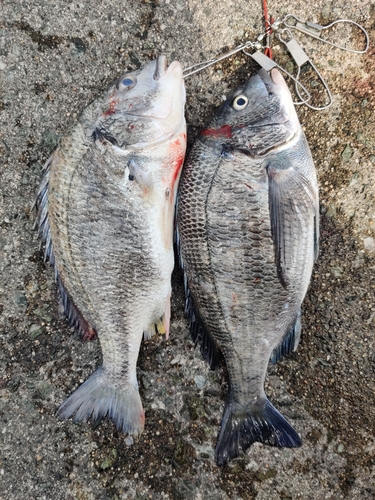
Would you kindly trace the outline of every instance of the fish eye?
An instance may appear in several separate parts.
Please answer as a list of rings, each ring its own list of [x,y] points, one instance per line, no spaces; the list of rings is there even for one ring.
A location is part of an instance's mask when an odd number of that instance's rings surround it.
[[[238,95],[233,101],[232,105],[235,110],[241,110],[245,109],[248,104],[248,98],[244,95]]]
[[[130,90],[130,89],[134,88],[137,83],[137,80],[135,76],[127,76],[119,82],[118,86],[119,90]]]

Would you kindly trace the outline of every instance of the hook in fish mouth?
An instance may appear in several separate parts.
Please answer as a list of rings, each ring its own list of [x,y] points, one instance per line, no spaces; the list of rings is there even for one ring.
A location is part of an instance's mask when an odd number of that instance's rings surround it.
[[[153,75],[153,79],[157,81],[162,77],[164,76],[167,70],[167,59],[166,55],[162,54],[160,55],[159,55],[156,61],[156,66],[155,71]]]

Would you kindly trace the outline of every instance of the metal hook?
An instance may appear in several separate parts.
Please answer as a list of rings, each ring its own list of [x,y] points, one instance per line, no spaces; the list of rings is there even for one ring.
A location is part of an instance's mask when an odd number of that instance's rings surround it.
[[[278,35],[279,40],[284,44],[285,44],[289,52],[297,65],[298,69],[297,73],[296,78],[294,78],[295,83],[298,83],[306,92],[306,90],[299,81],[301,67],[308,63],[313,69],[324,87],[329,99],[329,101],[326,105],[318,107],[313,106],[307,102],[303,102],[310,108],[316,110],[321,110],[326,109],[331,106],[333,100],[332,95],[328,86],[322,75],[306,53],[298,43],[296,39],[292,35],[290,29],[286,28],[281,31]],[[290,37],[289,41],[284,40],[282,36],[283,33],[287,33]],[[295,86],[296,92],[300,99],[303,99],[296,84]],[[308,96],[310,94],[307,92]]]
[[[351,20],[341,19],[343,20],[337,20],[325,26],[314,23],[308,21],[304,21],[300,19],[292,14],[288,14],[279,24],[283,24],[287,28],[294,29],[323,42],[337,48],[354,53],[358,53],[360,54],[364,53],[368,50],[369,46],[369,37],[367,32],[364,27],[357,23]],[[339,23],[346,23],[351,24],[357,27],[364,33],[366,42],[365,49],[361,50],[357,50],[342,46],[339,45],[322,38],[322,32],[326,30]],[[294,24],[291,24],[286,21],[292,19]],[[273,29],[277,29],[278,25],[277,26]]]
[[[294,81],[296,89],[299,85],[308,98],[304,100],[298,91],[297,92],[298,97],[302,100],[299,102],[294,102],[295,105],[301,105],[305,104],[308,105],[308,101],[310,100],[311,96],[308,91],[300,81],[279,65],[272,59],[271,59],[263,53],[258,51],[253,53],[250,53],[243,49],[243,52],[257,62],[261,67],[267,71],[271,71],[273,68],[277,67],[280,71],[284,73]]]

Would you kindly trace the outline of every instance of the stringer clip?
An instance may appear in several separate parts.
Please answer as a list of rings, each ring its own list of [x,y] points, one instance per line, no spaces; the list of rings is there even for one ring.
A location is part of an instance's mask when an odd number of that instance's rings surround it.
[[[329,45],[349,52],[361,54],[366,52],[369,47],[369,37],[367,32],[363,26],[351,20],[341,19],[343,20],[337,20],[325,26],[314,23],[308,21],[304,21],[292,14],[287,14],[280,24],[291,30],[294,29]],[[365,37],[366,42],[364,50],[359,50],[340,45],[332,42],[322,37],[323,32],[338,24],[342,24],[344,23],[354,25],[362,31]]]
[[[305,87],[298,79],[299,73],[298,73],[296,78],[278,64],[272,59],[263,53],[259,51],[252,53],[246,51],[246,49],[242,49],[244,53],[249,56],[255,61],[264,69],[268,71],[276,67],[294,81],[297,94],[301,101],[293,103],[296,105],[300,105],[304,104],[308,105],[308,101],[310,100],[311,96],[307,89]],[[298,90],[297,90],[299,86],[306,95],[305,99],[301,96]]]
[[[292,79],[296,82],[295,88],[296,92],[300,99],[303,100],[299,90],[298,85],[311,97],[310,95],[302,85],[299,80],[302,66],[309,64],[314,71],[321,82],[325,90],[328,97],[328,103],[322,106],[314,106],[308,103],[306,100],[298,104],[305,104],[311,109],[319,111],[330,107],[333,101],[332,95],[326,82],[321,74],[315,65],[294,37],[289,29],[285,28],[278,35],[279,40],[285,45],[296,64],[298,68],[296,77]],[[286,33],[289,37],[289,41],[285,40],[282,35]]]

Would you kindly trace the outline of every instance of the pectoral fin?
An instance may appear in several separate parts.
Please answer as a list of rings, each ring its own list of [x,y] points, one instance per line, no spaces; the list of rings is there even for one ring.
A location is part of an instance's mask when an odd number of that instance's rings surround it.
[[[291,270],[297,261],[300,249],[310,245],[307,238],[311,238],[311,250],[316,260],[318,249],[318,200],[317,191],[306,178],[292,167],[283,169],[268,165],[267,170],[269,185],[269,205],[271,225],[271,230],[275,251],[275,258],[278,277],[283,287],[287,288]],[[302,245],[302,239],[305,239],[304,245]]]

